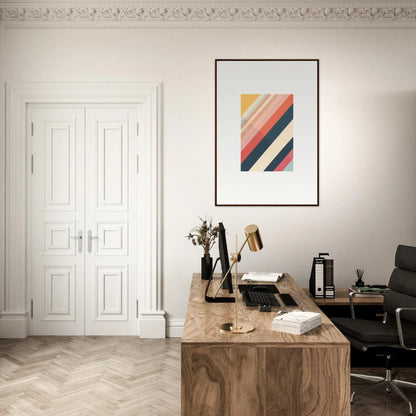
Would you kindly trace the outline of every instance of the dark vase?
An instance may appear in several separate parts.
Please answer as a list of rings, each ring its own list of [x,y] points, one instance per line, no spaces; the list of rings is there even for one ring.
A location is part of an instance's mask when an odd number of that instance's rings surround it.
[[[212,267],[213,261],[212,257],[204,255],[201,259],[201,277],[203,280],[207,280],[209,279],[212,272]]]
[[[356,287],[361,287],[365,286],[365,285],[364,281],[360,278],[356,281]]]

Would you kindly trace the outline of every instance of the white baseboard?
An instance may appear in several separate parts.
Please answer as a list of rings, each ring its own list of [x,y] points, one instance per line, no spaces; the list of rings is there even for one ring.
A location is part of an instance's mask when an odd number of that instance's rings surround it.
[[[2,312],[0,315],[0,338],[26,338],[28,334],[28,322],[26,313],[22,313]]]
[[[148,312],[140,314],[140,338],[162,338],[169,337],[181,338],[183,333],[185,319],[170,319],[166,325],[165,315],[163,311],[157,312]],[[28,327],[27,314],[6,313],[4,312],[0,314],[0,338],[26,338],[28,335]]]
[[[140,313],[140,338],[166,338],[166,326],[165,311],[148,311]]]
[[[181,338],[183,334],[184,324],[185,319],[171,319],[168,321],[167,330],[167,337],[171,338],[173,337],[177,337]]]

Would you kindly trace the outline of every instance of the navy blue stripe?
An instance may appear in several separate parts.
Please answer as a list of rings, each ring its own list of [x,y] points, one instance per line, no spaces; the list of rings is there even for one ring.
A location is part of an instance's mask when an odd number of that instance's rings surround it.
[[[286,145],[273,160],[266,168],[265,171],[274,171],[276,168],[290,152],[293,148],[293,137]]]
[[[293,105],[291,105],[285,113],[279,120],[264,137],[241,164],[241,171],[249,171],[251,168],[287,126],[293,119]]]

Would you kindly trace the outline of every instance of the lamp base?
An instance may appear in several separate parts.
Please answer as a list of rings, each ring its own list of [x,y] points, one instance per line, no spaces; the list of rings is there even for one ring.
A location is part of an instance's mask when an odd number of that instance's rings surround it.
[[[240,334],[252,332],[255,329],[253,325],[247,323],[239,324],[237,328],[234,327],[234,323],[225,323],[219,326],[219,328],[221,333]]]

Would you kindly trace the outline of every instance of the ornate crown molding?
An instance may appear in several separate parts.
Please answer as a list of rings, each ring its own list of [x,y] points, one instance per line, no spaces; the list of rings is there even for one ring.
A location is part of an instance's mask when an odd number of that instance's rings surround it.
[[[290,22],[297,22],[301,21],[316,22],[416,22],[416,7],[408,6],[335,6],[331,5],[319,6],[312,6],[298,5],[294,6],[246,5],[161,5],[157,6],[141,5],[45,5],[36,6],[24,5],[20,6],[8,5],[0,6],[0,21],[45,22],[70,22],[113,21],[120,22],[124,21],[135,22],[159,21],[182,22],[186,21],[197,22],[226,22],[233,21],[248,22],[252,21],[259,22],[285,21]]]

